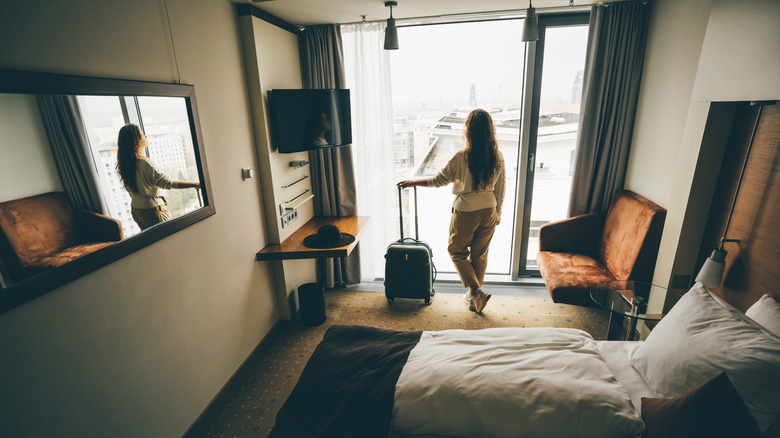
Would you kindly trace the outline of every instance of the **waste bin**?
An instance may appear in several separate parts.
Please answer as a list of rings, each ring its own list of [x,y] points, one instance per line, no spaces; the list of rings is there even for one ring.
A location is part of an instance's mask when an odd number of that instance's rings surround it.
[[[313,326],[323,324],[326,320],[325,301],[324,292],[324,288],[321,284],[315,283],[306,283],[298,287],[298,297],[299,301],[301,322],[306,325]]]

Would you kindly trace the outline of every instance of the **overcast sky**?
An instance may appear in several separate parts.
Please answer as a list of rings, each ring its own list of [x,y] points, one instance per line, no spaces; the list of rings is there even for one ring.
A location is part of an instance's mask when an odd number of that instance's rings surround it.
[[[521,96],[522,74],[525,44],[521,42],[522,20],[504,20],[408,27],[399,28],[399,50],[390,52],[394,102],[401,105],[405,102],[426,102],[429,108],[438,107],[439,103],[464,106],[468,103],[469,91],[472,83],[476,86],[477,105],[482,106],[498,105],[503,99],[505,105],[519,106]],[[570,100],[574,76],[584,65],[587,26],[548,29],[545,67],[544,100]]]

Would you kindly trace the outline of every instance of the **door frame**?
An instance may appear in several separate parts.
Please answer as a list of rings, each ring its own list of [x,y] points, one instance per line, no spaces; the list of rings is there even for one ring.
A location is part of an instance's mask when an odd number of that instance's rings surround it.
[[[538,122],[540,110],[541,84],[543,69],[545,38],[547,28],[589,24],[590,12],[540,15],[538,23],[539,35],[538,41],[527,43],[525,70],[525,87],[523,91],[523,99],[519,157],[525,157],[525,163],[518,163],[517,192],[517,199],[514,229],[514,243],[512,256],[511,273],[512,280],[517,280],[521,278],[542,277],[538,269],[527,269],[527,251],[530,232],[531,206],[533,199],[533,190],[535,158],[537,146]]]

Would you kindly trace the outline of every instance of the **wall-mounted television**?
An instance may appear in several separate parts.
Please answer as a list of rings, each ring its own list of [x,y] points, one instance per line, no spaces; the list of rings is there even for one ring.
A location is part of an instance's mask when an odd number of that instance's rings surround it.
[[[268,91],[268,96],[271,120],[271,133],[272,139],[279,153],[289,153],[348,145],[352,143],[350,101],[349,89],[275,89]]]

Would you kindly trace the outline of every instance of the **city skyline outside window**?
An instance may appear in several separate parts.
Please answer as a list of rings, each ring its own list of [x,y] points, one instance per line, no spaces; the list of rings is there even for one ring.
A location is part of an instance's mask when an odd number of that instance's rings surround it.
[[[502,219],[492,240],[487,274],[509,275],[516,236],[523,234],[515,230],[516,217],[525,207],[532,210],[525,269],[537,269],[538,227],[545,223],[566,218],[579,115],[587,26],[551,27],[547,29],[537,139],[537,153],[534,165],[532,205],[517,205],[517,181],[529,162],[519,155],[523,95],[525,46],[521,41],[522,19],[503,20],[404,27],[399,28],[399,39],[404,42],[402,50],[390,52],[394,122],[394,172],[396,180],[433,176],[445,165],[455,152],[463,148],[463,129],[466,116],[473,108],[482,108],[490,112],[495,122],[506,169],[507,181]],[[434,261],[440,272],[455,273],[454,267],[446,251],[451,206],[454,196],[449,188],[418,190],[420,238],[434,247]],[[403,204],[410,209],[406,215],[410,219],[413,214],[407,198]]]
[[[491,246],[487,270],[491,274],[509,274],[516,198],[518,147],[522,97],[524,46],[521,42],[522,19],[399,27],[399,38],[403,43],[402,49],[390,53],[393,96],[395,143],[395,179],[429,177],[435,175],[457,151],[463,148],[463,129],[466,116],[473,108],[482,108],[490,112],[495,122],[506,169],[506,193],[501,223],[496,230]],[[424,188],[418,190],[420,238],[434,247],[434,262],[440,272],[454,273],[455,269],[447,252],[449,223],[454,196],[450,186],[436,189]]]

